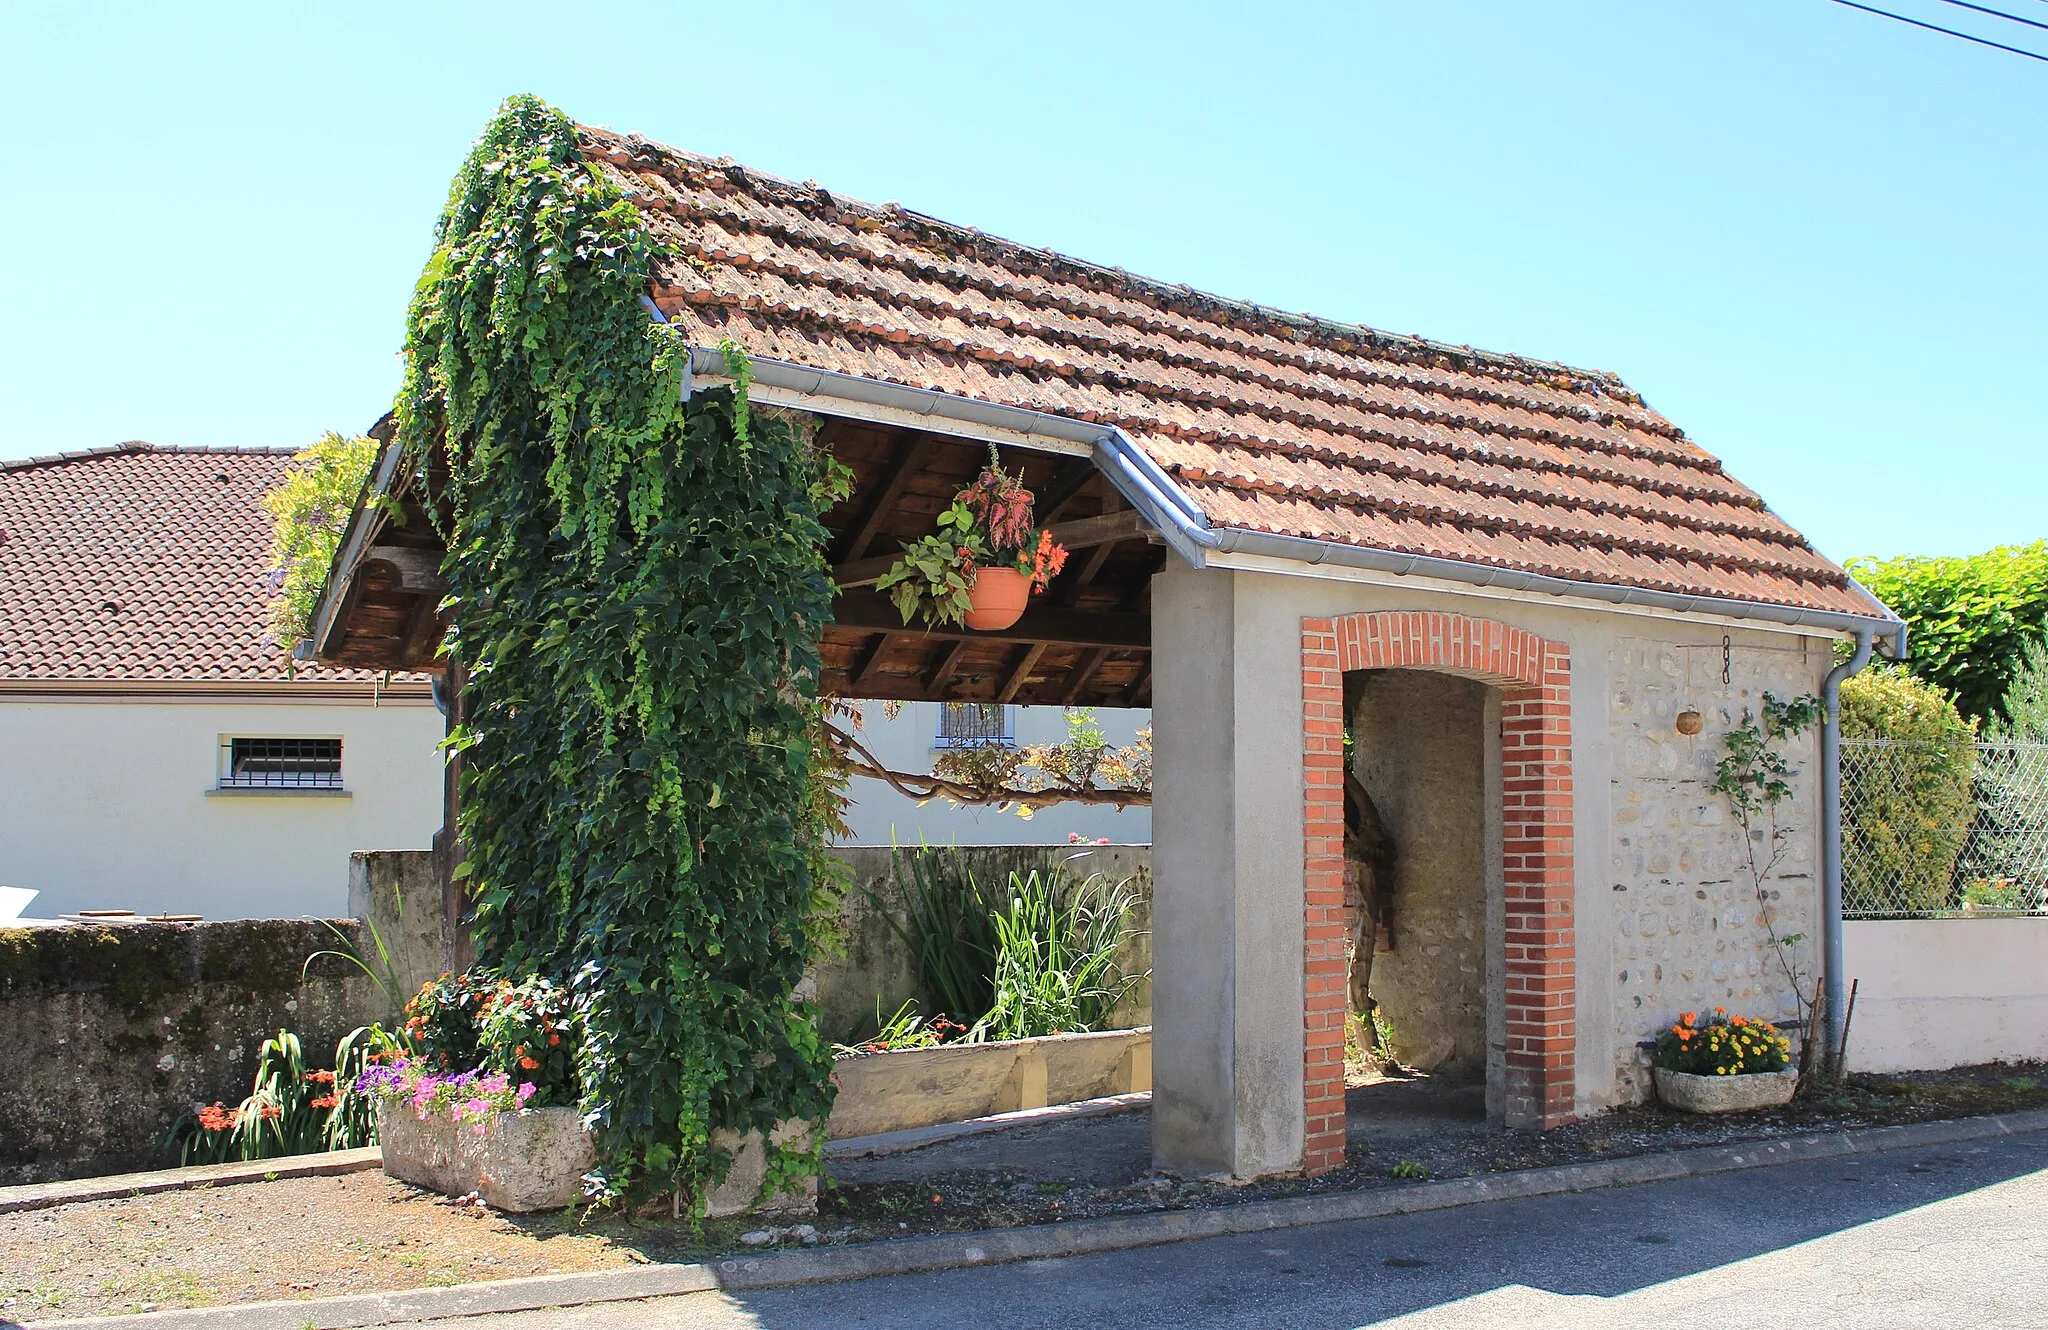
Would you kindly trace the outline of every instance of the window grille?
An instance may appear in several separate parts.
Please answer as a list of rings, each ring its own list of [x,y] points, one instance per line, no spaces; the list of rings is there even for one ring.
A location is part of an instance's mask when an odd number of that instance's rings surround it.
[[[994,746],[1012,746],[1014,742],[1010,707],[1000,704],[966,703],[946,703],[942,706],[936,746],[943,748]]]
[[[340,738],[286,738],[226,737],[221,742],[219,785],[225,789],[342,789]]]

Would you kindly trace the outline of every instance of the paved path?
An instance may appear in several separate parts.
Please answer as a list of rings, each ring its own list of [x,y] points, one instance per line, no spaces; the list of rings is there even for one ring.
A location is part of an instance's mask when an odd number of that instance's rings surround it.
[[[740,1295],[715,1294],[462,1320],[458,1330],[787,1330],[855,1326],[929,1328],[1124,1325],[1196,1330],[1229,1326],[1430,1330],[1542,1327],[1574,1330],[1795,1327],[1799,1330],[2037,1330],[2048,1328],[2048,1132],[2026,1137],[1809,1163],[1595,1193],[1535,1199],[1077,1258]]]

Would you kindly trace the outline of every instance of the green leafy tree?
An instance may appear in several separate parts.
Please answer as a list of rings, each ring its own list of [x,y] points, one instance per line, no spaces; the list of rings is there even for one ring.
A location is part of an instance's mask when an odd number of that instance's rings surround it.
[[[640,306],[660,251],[634,204],[584,159],[574,124],[538,99],[513,97],[486,129],[455,181],[410,312],[397,433],[421,488],[445,515],[452,653],[465,667],[460,826],[479,962],[504,976],[544,975],[569,984],[584,1034],[577,1058],[582,1108],[598,1143],[594,1198],[623,1202],[665,1194],[695,1205],[731,1163],[712,1135],[824,1118],[831,1104],[830,1059],[809,1006],[791,995],[812,950],[832,799],[819,796],[817,654],[832,595],[818,514],[844,490],[844,473],[812,450],[807,418],[747,409],[745,355],[727,347],[734,387],[681,397],[688,347]],[[819,1144],[771,1146],[770,1179],[786,1183],[817,1166]]]
[[[1898,667],[1875,666],[1843,681],[1841,688],[1841,733],[1844,740],[1884,740],[1883,745],[1845,754],[1845,766],[1853,765],[1853,777],[1845,771],[1843,887],[1846,913],[1904,913],[1943,909],[1950,904],[1952,882],[1974,812],[1975,724],[1960,715],[1948,692]]]
[[[1909,627],[1910,670],[1920,678],[1949,691],[1962,715],[1979,721],[1997,717],[2011,680],[2018,674],[2027,644],[2042,642],[2048,616],[2048,539],[2024,546],[2002,547],[1964,558],[1903,556],[1886,560],[1852,559],[1849,570],[1875,595],[1905,619]]]
[[[373,438],[345,436],[331,431],[295,456],[283,478],[262,499],[273,522],[269,579],[273,596],[270,606],[270,640],[286,653],[306,634],[341,537],[377,454],[378,446]]]
[[[2013,742],[2048,743],[2048,642],[2030,641],[2023,648],[2019,665],[2001,701],[2002,720],[1992,728],[1996,736]]]

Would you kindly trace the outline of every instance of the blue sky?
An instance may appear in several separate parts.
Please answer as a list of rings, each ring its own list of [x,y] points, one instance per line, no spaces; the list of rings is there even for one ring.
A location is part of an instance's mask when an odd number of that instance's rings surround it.
[[[404,305],[464,148],[507,93],[533,91],[576,117],[1146,274],[1283,307],[1618,372],[1832,555],[1965,552],[2048,535],[2048,439],[2039,402],[2048,364],[2048,67],[1813,0],[1295,5],[1097,4],[777,4],[732,4],[244,6],[69,4],[10,14],[0,221],[0,458],[144,439],[174,444],[288,444],[369,425],[390,402]],[[2048,50],[2048,36],[1927,0],[1894,0],[1906,12]]]

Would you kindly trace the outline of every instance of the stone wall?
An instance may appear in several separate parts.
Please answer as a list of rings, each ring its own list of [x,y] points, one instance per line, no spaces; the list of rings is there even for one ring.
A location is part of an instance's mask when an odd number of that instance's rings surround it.
[[[156,1167],[164,1138],[181,1115],[195,1106],[220,1101],[233,1106],[250,1092],[259,1045],[281,1027],[299,1034],[311,1063],[330,1066],[335,1043],[354,1027],[391,1014],[384,993],[347,962],[309,957],[342,944],[335,931],[319,921],[248,920],[192,924],[139,923],[0,930],[0,1186]],[[353,923],[337,921],[343,936],[354,936]]]
[[[1486,976],[1488,876],[1485,752],[1489,689],[1483,683],[1446,674],[1411,670],[1361,671],[1363,685],[1353,717],[1354,771],[1370,794],[1395,847],[1393,949],[1374,956],[1371,988],[1380,1012],[1393,1028],[1392,1051],[1401,1062],[1456,1079],[1483,1079],[1487,1052]]]
[[[1782,962],[1788,962],[1809,991],[1818,970],[1819,878],[1818,846],[1819,762],[1817,726],[1790,747],[1794,796],[1778,808],[1780,861],[1767,887],[1779,937],[1803,935],[1801,942],[1782,949],[1772,945],[1739,828],[1724,798],[1709,791],[1728,731],[1760,709],[1766,691],[1784,700],[1816,692],[1826,655],[1795,640],[1782,647],[1739,643],[1690,645],[1622,637],[1609,653],[1609,742],[1614,758],[1609,790],[1612,836],[1608,868],[1614,996],[1614,1074],[1619,1098],[1641,1100],[1650,1093],[1645,1057],[1636,1044],[1686,1010],[1716,1006],[1773,1019],[1793,1019],[1797,1006]],[[1677,717],[1688,710],[1700,713],[1703,728],[1690,737],[1677,730]],[[1773,852],[1766,827],[1754,845],[1760,863]]]

